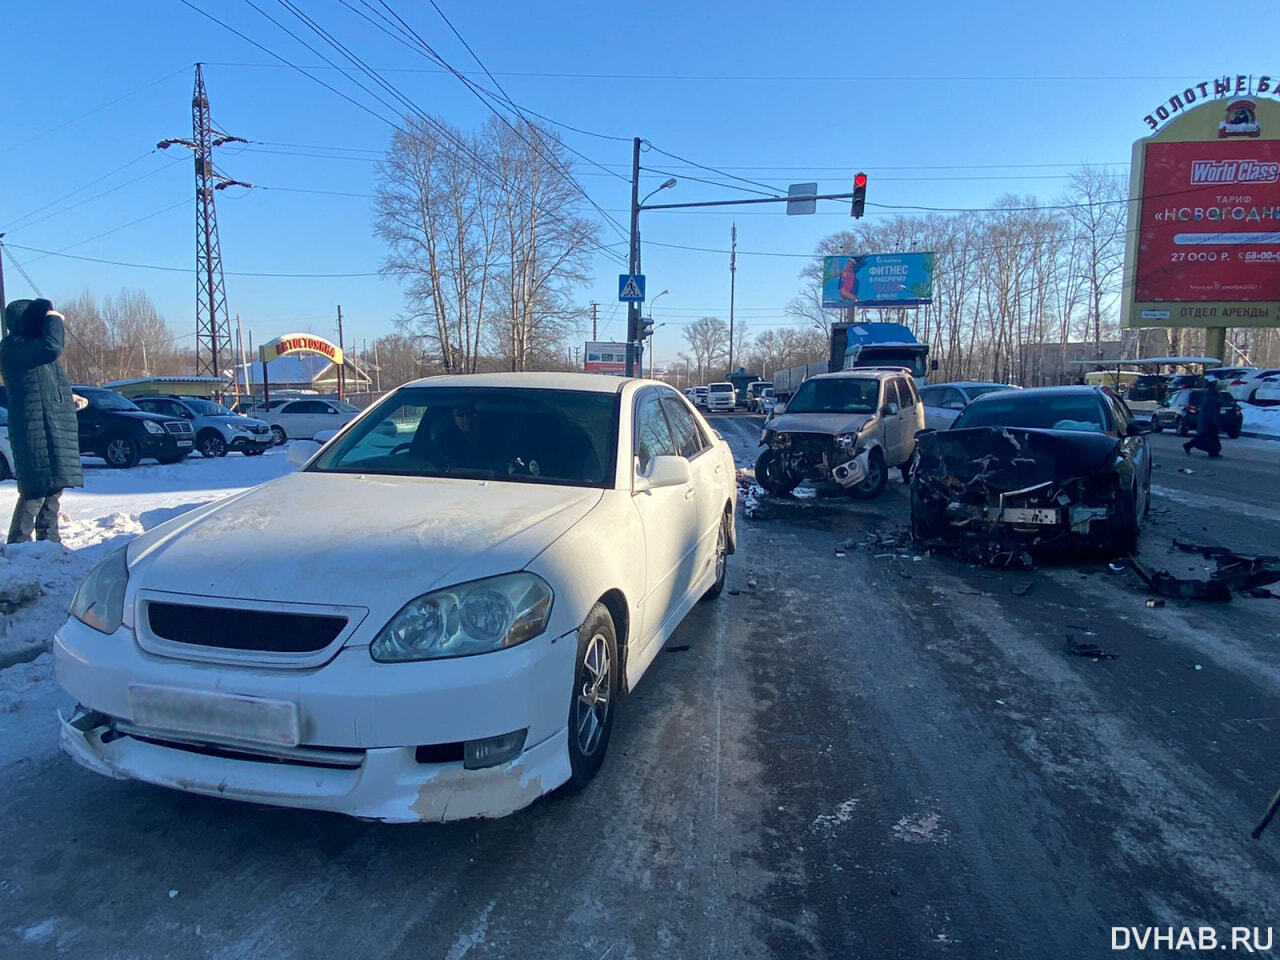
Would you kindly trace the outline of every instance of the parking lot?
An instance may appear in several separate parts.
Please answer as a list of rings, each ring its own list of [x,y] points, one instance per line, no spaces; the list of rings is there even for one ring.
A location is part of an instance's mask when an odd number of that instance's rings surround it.
[[[994,570],[917,552],[905,537],[908,495],[897,478],[871,503],[810,495],[763,500],[752,518],[741,517],[725,595],[691,614],[620,712],[605,770],[584,793],[551,796],[504,820],[393,828],[327,815],[220,801],[91,775],[57,752],[54,710],[65,703],[48,676],[48,656],[2,670],[7,738],[0,751],[6,779],[0,875],[0,951],[6,956],[350,957],[743,957],[1100,956],[1111,953],[1113,927],[1280,927],[1280,833],[1248,836],[1279,781],[1280,657],[1276,599],[1237,597],[1225,605],[1173,600],[1152,608],[1137,576],[1093,556],[1041,561],[1032,571]],[[1266,554],[1280,542],[1280,512],[1273,499],[1280,444],[1248,439],[1227,442],[1222,461],[1185,457],[1173,436],[1154,436],[1153,510],[1139,549],[1144,563],[1185,573],[1204,560],[1173,549],[1174,539]],[[116,472],[101,505],[111,521],[211,495],[234,469],[262,480],[283,458],[276,450],[264,458],[210,462],[209,494],[162,495],[164,471],[203,470],[202,461],[144,469],[149,492],[129,499]],[[755,461],[761,418],[741,414],[712,418],[745,468]],[[89,525],[95,507],[88,493],[75,505],[74,523]],[[1094,645],[1107,659],[1071,655],[1071,643]]]

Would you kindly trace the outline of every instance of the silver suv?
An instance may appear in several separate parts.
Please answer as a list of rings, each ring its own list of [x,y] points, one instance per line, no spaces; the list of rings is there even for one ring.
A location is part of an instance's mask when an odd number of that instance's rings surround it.
[[[222,457],[231,451],[239,451],[248,456],[262,455],[273,444],[269,425],[263,421],[236,414],[216,402],[200,398],[171,395],[156,395],[135,398],[134,402],[145,411],[188,421],[195,433],[195,447],[205,458]]]
[[[768,492],[777,495],[788,493],[805,480],[836,483],[855,499],[870,499],[879,495],[885,487],[889,467],[900,467],[905,478],[915,451],[915,434],[925,428],[924,407],[910,373],[905,368],[863,368],[815,376],[804,381],[785,405],[777,405],[760,438],[764,448],[755,465],[756,480]]]

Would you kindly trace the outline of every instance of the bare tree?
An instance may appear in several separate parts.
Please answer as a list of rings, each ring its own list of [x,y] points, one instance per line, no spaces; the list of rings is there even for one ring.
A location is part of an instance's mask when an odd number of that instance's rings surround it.
[[[1123,266],[1127,184],[1123,177],[1100,169],[1086,166],[1072,174],[1069,190],[1065,199],[1067,215],[1075,227],[1077,242],[1081,244],[1081,266],[1088,293],[1090,333],[1096,349],[1100,349],[1104,326],[1103,303],[1116,295]]]
[[[481,149],[476,139],[437,120],[432,125],[411,116],[394,135],[383,162],[379,165],[375,204],[375,231],[389,247],[382,271],[403,281],[410,312],[408,320],[417,335],[433,348],[445,372],[474,372],[479,354],[496,228],[497,211],[490,181],[485,179],[472,159],[458,149],[458,142],[473,156]]]
[[[555,137],[539,127],[522,122],[512,127],[493,117],[486,132],[485,142],[502,180],[497,196],[497,233],[506,262],[500,270],[499,307],[494,312],[495,341],[500,353],[506,357],[512,370],[527,370],[538,357],[544,364],[563,357],[567,331],[576,328],[583,314],[570,301],[573,289],[588,282],[591,252],[598,242],[598,226],[577,213],[583,198],[568,178],[570,167],[567,152]]]
[[[74,382],[94,384],[149,375],[176,375],[182,373],[188,359],[187,352],[177,347],[179,341],[145,292],[138,290],[122,290],[117,295],[104,297],[101,303],[87,291],[59,306],[66,319],[67,343],[63,359],[69,378]]]
[[[710,376],[719,377],[728,356],[729,331],[726,323],[718,318],[712,317],[703,317],[685,326],[682,332],[689,347],[688,356],[697,374],[697,383],[707,383]]]

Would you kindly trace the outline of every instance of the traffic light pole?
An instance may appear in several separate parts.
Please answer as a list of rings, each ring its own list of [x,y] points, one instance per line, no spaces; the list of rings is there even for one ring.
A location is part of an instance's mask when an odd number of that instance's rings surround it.
[[[633,151],[631,197],[629,272],[634,275],[639,272],[640,253],[639,242],[639,178],[641,138],[633,138]],[[640,304],[632,300],[627,304],[628,314],[625,375],[630,378],[635,375],[639,329]]]
[[[656,204],[641,204],[639,200],[639,186],[641,138],[633,138],[633,155],[632,164],[629,271],[633,275],[639,274],[641,262],[639,224],[639,213],[646,210],[667,210],[779,203],[790,203],[823,200],[853,200],[853,217],[861,217],[866,188],[867,177],[863,172],[856,175],[854,192],[803,196],[786,196],[733,200]],[[641,355],[641,303],[628,301],[627,339],[625,372],[627,377],[634,377]],[[736,242],[733,252],[736,258]]]

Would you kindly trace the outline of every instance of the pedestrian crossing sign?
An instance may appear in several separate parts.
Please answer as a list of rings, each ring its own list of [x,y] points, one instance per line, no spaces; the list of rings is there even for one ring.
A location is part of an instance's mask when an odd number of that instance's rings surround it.
[[[635,274],[637,275],[619,275],[619,291],[618,298],[620,302],[643,302],[645,298],[645,275]]]

